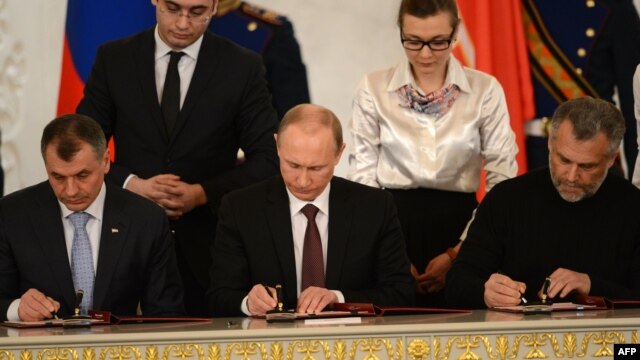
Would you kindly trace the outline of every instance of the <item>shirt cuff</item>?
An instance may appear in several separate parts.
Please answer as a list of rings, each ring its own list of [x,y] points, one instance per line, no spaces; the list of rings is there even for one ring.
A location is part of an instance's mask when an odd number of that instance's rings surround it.
[[[251,316],[251,314],[248,308],[248,296],[249,295],[245,296],[241,303],[241,310],[245,315],[250,316]]]
[[[16,300],[12,301],[7,310],[7,320],[12,321],[21,321],[21,320],[19,316],[19,310],[18,312],[21,299],[14,299]]]
[[[136,177],[138,176],[134,174],[130,174],[125,180],[123,184],[123,188],[126,189],[129,182],[132,178]]]
[[[344,295],[343,295],[341,291],[335,290],[331,290],[337,297],[338,298],[337,302],[340,303],[344,303],[345,301]]]

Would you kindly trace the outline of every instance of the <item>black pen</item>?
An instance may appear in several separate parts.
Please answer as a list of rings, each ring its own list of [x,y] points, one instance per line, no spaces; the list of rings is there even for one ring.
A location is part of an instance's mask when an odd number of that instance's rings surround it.
[[[278,301],[278,308],[280,308],[281,303],[279,302],[280,300],[280,293],[278,289],[278,287],[281,285],[277,285],[275,286],[276,290],[275,298],[274,295],[270,290],[268,286],[264,285],[263,285],[269,296],[277,300]],[[277,296],[277,299],[276,298]]]
[[[283,311],[282,294],[282,287],[280,284],[276,284],[278,285],[275,285],[276,295],[275,295],[277,302],[277,309],[278,313]],[[263,286],[267,292],[271,297],[275,299],[269,288],[265,285],[263,285]]]
[[[265,289],[269,296],[273,298],[273,295],[270,290],[268,286],[267,285],[263,285],[264,289]]]
[[[541,296],[542,302],[545,303],[546,303],[548,296],[548,292],[550,285],[551,280],[550,277],[546,277],[542,287]]]

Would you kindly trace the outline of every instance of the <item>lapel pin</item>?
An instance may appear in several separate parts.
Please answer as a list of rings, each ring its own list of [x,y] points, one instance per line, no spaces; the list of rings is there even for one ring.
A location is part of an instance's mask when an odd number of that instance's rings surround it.
[[[111,228],[111,232],[113,233],[117,233],[120,231],[116,228]]]

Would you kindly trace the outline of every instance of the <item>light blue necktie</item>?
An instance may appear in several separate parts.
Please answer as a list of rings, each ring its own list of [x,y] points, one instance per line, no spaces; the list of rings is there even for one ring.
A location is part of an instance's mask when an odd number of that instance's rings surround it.
[[[95,279],[91,246],[86,228],[86,225],[90,217],[89,213],[81,212],[75,212],[68,216],[74,227],[74,232],[71,256],[71,262],[73,281],[76,292],[83,289],[84,293],[80,307],[82,315],[86,315],[93,304],[93,288]]]

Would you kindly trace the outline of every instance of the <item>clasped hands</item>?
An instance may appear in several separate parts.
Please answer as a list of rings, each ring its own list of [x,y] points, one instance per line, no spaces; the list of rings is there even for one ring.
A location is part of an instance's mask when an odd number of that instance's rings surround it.
[[[302,291],[299,297],[296,312],[303,313],[316,313],[322,311],[325,307],[338,301],[338,297],[333,291],[323,288],[311,286]],[[272,287],[268,287],[258,284],[253,286],[247,297],[247,308],[252,315],[261,315],[276,308],[278,302],[276,289]]]
[[[485,283],[484,301],[487,307],[514,306],[520,304],[522,296],[526,290],[526,283],[515,281],[503,274],[497,273],[493,273]],[[549,276],[550,280],[550,284],[547,292],[548,298],[552,299],[557,296],[564,298],[574,291],[579,294],[584,295],[589,295],[591,283],[589,275],[562,268],[558,268]],[[537,296],[541,297],[542,286]]]
[[[442,253],[431,260],[426,267],[424,274],[419,274],[413,264],[411,264],[411,273],[416,281],[417,283],[417,292],[421,294],[434,293],[439,291],[444,287],[447,273],[452,265],[452,261],[447,253]]]
[[[178,218],[191,210],[197,206],[206,204],[207,200],[204,190],[200,184],[189,184],[180,180],[179,176],[171,174],[161,174],[150,178],[144,179],[137,177],[132,177],[127,184],[128,189],[153,201],[162,207],[170,218]]]

